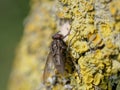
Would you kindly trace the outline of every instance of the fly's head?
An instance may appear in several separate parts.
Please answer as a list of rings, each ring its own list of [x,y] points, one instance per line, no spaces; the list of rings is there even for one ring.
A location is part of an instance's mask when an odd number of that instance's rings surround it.
[[[63,35],[57,33],[53,35],[52,37],[53,41],[55,39],[63,39],[64,38]]]

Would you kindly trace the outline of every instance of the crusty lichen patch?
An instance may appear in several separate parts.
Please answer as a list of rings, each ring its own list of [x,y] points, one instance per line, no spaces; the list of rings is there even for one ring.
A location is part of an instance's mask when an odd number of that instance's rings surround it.
[[[81,80],[78,80],[78,78],[74,78],[75,81],[70,84],[74,86],[76,82],[77,83],[75,88],[79,90],[97,90],[96,87],[98,88],[105,89],[112,89],[112,85],[110,88],[108,82],[109,84],[110,79],[109,79],[112,75],[117,73],[120,69],[119,64],[119,53],[120,46],[119,48],[118,42],[120,45],[120,40],[118,40],[118,38],[120,39],[120,34],[119,20],[118,15],[120,16],[120,6],[119,8],[120,1],[116,0],[111,1],[95,0],[88,0],[90,1],[84,0],[59,0],[59,5],[58,16],[59,18],[71,20],[71,33],[68,37],[68,43],[70,43],[71,44],[70,49],[71,56],[73,57],[73,61],[75,58],[76,64],[77,62],[80,68],[79,71],[81,76]],[[72,75],[71,80],[73,80],[73,77],[77,77]],[[81,81],[78,85],[77,81]]]

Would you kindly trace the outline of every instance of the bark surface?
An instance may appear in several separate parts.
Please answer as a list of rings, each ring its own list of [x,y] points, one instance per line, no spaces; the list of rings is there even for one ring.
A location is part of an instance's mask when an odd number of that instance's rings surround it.
[[[17,49],[16,56],[14,64],[9,83],[8,90],[50,90],[107,90],[120,90],[120,1],[118,0],[31,0],[31,10],[25,22],[24,34],[19,45]],[[64,40],[68,47],[69,48],[65,65],[66,70],[64,76],[58,74],[54,68],[52,72],[53,72],[48,81],[44,86],[43,81],[43,73],[47,56],[49,52],[49,47],[52,39],[51,38],[53,34],[58,31],[64,36],[70,31],[70,33]]]

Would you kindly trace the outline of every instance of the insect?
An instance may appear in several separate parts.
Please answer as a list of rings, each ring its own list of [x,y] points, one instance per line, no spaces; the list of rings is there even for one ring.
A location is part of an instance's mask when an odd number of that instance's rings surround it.
[[[63,40],[66,36],[64,36],[58,33],[57,33],[53,35],[52,38],[53,40],[50,47],[50,51],[47,58],[46,64],[44,69],[43,78],[44,83],[48,81],[48,78],[53,71],[54,71],[53,68],[55,68],[56,69],[58,73],[63,74],[64,74],[65,69],[65,65],[66,53],[67,46]]]

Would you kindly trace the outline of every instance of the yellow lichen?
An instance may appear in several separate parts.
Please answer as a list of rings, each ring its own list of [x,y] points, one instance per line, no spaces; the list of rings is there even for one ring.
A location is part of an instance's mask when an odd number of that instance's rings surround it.
[[[86,42],[80,41],[78,41],[74,43],[73,48],[75,48],[75,51],[79,53],[82,53],[88,50],[89,48]]]
[[[112,15],[116,15],[117,11],[120,10],[120,6],[119,8],[120,5],[119,0],[115,0],[114,2],[113,0],[111,4],[110,2],[109,9]]]
[[[116,72],[120,71],[120,62],[119,62],[115,60],[113,60],[112,63],[112,73],[118,73]]]
[[[89,83],[91,83],[94,79],[93,80],[93,75],[89,74],[90,73],[85,73],[85,77],[84,75],[83,79],[86,84]]]
[[[101,78],[105,77],[101,74],[99,73],[97,73],[94,77],[94,79],[93,84],[98,85],[99,85],[99,84],[101,80]]]
[[[117,60],[120,62],[120,54],[118,54]]]
[[[100,50],[96,50],[94,57],[97,59],[99,59],[103,58],[103,55],[101,51]]]
[[[102,41],[100,35],[98,33],[93,41],[94,44],[96,45],[100,43]]]
[[[106,47],[110,49],[110,48],[114,48],[115,46],[110,39],[106,41]]]
[[[106,67],[105,66],[103,63],[99,63],[98,66],[99,69],[102,70]]]
[[[90,24],[91,25],[87,24],[89,25],[85,28],[85,30],[87,34],[91,34],[95,33],[96,30],[94,26]]]
[[[105,37],[110,36],[112,31],[111,32],[110,26],[105,24],[101,24],[100,26],[100,30],[103,37]]]
[[[108,86],[107,85],[107,84],[103,79],[100,84],[101,85],[99,85],[102,90],[106,90]]]
[[[86,90],[94,90],[93,85],[91,84],[87,84],[86,86]]]
[[[76,59],[79,58],[79,53],[75,52],[75,50],[72,50],[71,55],[73,57]]]
[[[51,90],[64,90],[64,87],[61,85],[58,85],[54,86],[55,87]]]

